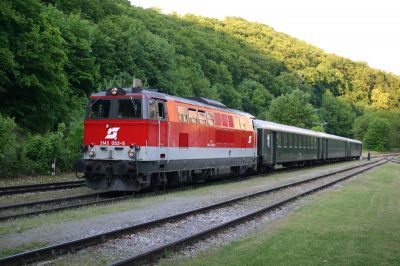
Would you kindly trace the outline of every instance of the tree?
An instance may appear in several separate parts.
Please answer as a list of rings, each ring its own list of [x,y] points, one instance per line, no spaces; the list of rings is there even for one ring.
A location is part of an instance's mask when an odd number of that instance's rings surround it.
[[[220,84],[215,84],[213,87],[217,89],[218,92],[223,103],[230,108],[239,109],[243,108],[242,107],[242,101],[241,96],[232,86]]]
[[[370,122],[377,119],[382,119],[386,121],[390,121],[391,129],[388,136],[389,149],[398,148],[400,147],[400,111],[379,110],[377,111],[370,111],[357,118],[354,123],[353,128],[354,137],[360,140],[365,139],[366,135],[370,128],[371,123]],[[382,137],[387,136],[386,134]]]
[[[274,95],[280,96],[280,95],[289,93],[296,89],[299,89],[303,91],[308,93],[311,92],[311,88],[307,83],[303,83],[303,82],[298,76],[293,73],[285,72],[283,72],[278,76],[274,78],[274,82],[273,91]]]
[[[267,118],[275,122],[281,123],[294,126],[305,128],[312,128],[312,123],[315,118],[315,110],[308,101],[310,96],[307,94],[299,90],[295,90],[289,94],[283,95],[271,101],[271,104],[267,116]]]
[[[245,111],[250,113],[259,118],[265,118],[265,114],[268,107],[273,97],[271,93],[260,83],[254,80],[248,79],[244,79],[240,84],[237,89],[239,91],[242,103],[242,109]]]
[[[392,129],[389,121],[385,119],[379,118],[377,118],[369,122],[368,130],[364,138],[364,144],[367,149],[373,149],[371,150],[381,151],[388,150],[390,147],[390,133]]]
[[[326,90],[323,96],[322,100],[321,109],[320,109],[322,121],[327,123],[325,127],[327,133],[348,137],[352,136],[352,132],[351,132],[355,117],[355,114],[350,104],[341,99],[334,96],[332,94],[329,90]]]

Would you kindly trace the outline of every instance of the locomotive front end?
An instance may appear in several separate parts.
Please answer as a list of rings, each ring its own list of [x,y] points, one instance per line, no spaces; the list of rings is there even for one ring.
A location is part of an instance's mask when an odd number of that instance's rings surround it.
[[[147,112],[144,102],[148,102],[142,93],[138,89],[136,93],[127,93],[127,89],[117,88],[112,88],[105,92],[97,93],[91,96],[87,109],[84,125],[84,142],[82,146],[83,158],[76,164],[76,172],[82,172],[88,187],[96,189],[122,191],[137,191],[148,185],[148,180],[139,174],[138,163],[141,151],[141,147],[149,144],[149,127],[148,122],[143,114]]]

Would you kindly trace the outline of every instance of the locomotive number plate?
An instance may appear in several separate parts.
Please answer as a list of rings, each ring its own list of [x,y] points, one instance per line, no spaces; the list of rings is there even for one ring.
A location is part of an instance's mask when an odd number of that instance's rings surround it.
[[[125,146],[125,141],[100,141],[100,145],[105,146]]]

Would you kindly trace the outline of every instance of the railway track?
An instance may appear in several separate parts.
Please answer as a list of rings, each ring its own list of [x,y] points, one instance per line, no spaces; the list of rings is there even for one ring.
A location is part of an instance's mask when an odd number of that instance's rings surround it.
[[[22,203],[10,205],[0,206],[0,221],[2,221],[19,218],[42,214],[55,212],[70,209],[99,204],[104,204],[127,199],[132,197],[132,195],[126,196],[122,195],[118,195],[114,196],[115,193],[111,192],[101,192],[99,193],[91,193],[87,194],[53,199],[38,201]]]
[[[42,184],[38,184],[28,185],[18,186],[0,187],[0,196],[7,195],[23,194],[24,193],[43,191],[56,190],[66,189],[80,187],[85,185],[85,181],[70,181],[68,182],[46,183]]]
[[[394,163],[400,164],[400,160],[394,159],[387,159],[390,161]]]
[[[117,241],[117,238],[128,235],[154,230],[161,226],[170,226],[171,223],[184,220],[197,215],[203,215],[216,210],[220,211],[224,208],[232,208],[233,205],[250,200],[273,195],[273,193],[280,193],[285,196],[288,191],[296,191],[296,187],[301,186],[311,186],[311,184],[325,180],[322,185],[311,187],[308,188],[276,202],[272,203],[224,222],[210,228],[205,229],[172,241],[164,245],[141,252],[132,257],[116,263],[115,265],[135,265],[151,261],[160,257],[168,251],[173,251],[200,239],[206,238],[210,235],[215,234],[221,231],[254,218],[283,206],[295,200],[323,189],[363,172],[387,162],[387,160],[382,159],[377,161],[367,163],[357,166],[355,166],[310,178],[250,194],[234,198],[214,204],[162,218],[108,232],[103,233],[89,237],[63,243],[22,253],[7,257],[0,260],[0,265],[19,265],[55,257],[67,253],[71,253],[84,248],[95,245],[104,245],[109,240]],[[334,175],[344,175],[339,177]]]

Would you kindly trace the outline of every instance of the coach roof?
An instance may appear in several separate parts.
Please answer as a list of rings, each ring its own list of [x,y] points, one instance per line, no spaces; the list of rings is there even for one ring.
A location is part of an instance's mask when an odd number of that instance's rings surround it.
[[[321,137],[329,139],[333,139],[352,142],[361,144],[362,142],[356,140],[338,136],[325,133],[296,127],[282,124],[280,124],[268,121],[258,120],[256,119],[254,123],[256,128],[260,128],[267,129],[274,131],[293,133],[298,134],[317,137]]]

